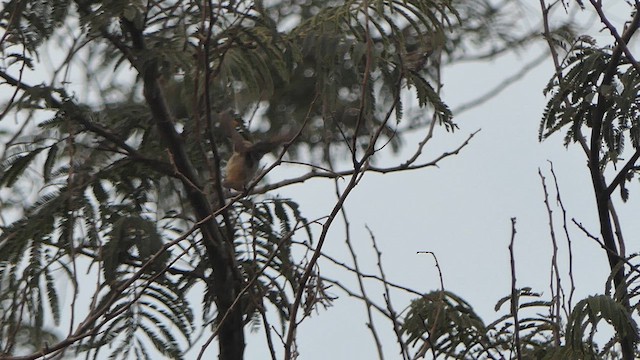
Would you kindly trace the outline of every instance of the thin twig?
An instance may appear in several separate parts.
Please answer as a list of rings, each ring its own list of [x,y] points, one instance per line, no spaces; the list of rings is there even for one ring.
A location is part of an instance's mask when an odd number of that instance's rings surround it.
[[[382,344],[374,323],[371,306],[370,296],[367,294],[362,275],[355,250],[352,244],[351,239],[350,225],[344,205],[341,210],[342,218],[345,228],[345,242],[350,253],[353,263],[353,268],[355,271],[357,281],[363,298],[368,320],[367,326],[371,332],[378,354],[378,359],[383,360],[384,358],[382,348]],[[336,195],[339,199],[340,195],[340,191],[337,179],[334,182]]]
[[[621,257],[616,253],[613,252],[605,246],[605,244],[596,236],[595,236],[590,232],[580,223],[574,218],[572,218],[572,222],[588,237],[598,243],[602,249],[603,249],[613,256],[616,256],[619,260],[619,261],[623,262],[629,266],[631,270],[639,274],[640,274],[640,269],[635,265],[625,258]]]
[[[384,280],[376,275],[363,273],[361,272],[359,276],[365,279],[372,279],[377,281],[381,283],[386,281],[386,282],[390,287],[404,291],[409,294],[419,296],[423,296],[423,293],[421,293],[405,286],[392,282],[388,280]],[[356,273],[354,269],[323,252],[321,256],[324,259],[328,260],[334,264],[350,272]],[[301,244],[307,246],[307,244]]]
[[[256,187],[248,192],[250,194],[262,194],[276,189],[285,187],[294,184],[303,183],[308,180],[316,178],[324,178],[347,177],[356,175],[357,171],[353,169],[348,170],[324,172],[316,171],[311,171],[301,176],[262,186]],[[383,174],[414,170],[430,167],[435,167],[439,166],[439,162],[449,157],[459,154],[461,150],[467,146],[471,140],[479,131],[479,129],[469,135],[466,140],[455,149],[451,151],[444,152],[431,161],[415,165],[404,163],[398,166],[386,167],[378,167],[369,165],[367,169],[370,172]]]
[[[509,247],[511,271],[511,312],[514,322],[514,334],[516,357],[518,360],[522,359],[520,339],[520,324],[518,314],[519,304],[518,306],[519,298],[519,292],[516,286],[516,274],[514,250],[514,246],[516,231],[516,218],[512,216],[511,221],[512,226],[511,233],[511,239]]]
[[[263,325],[265,332],[266,340],[270,355],[272,360],[277,360],[277,356],[276,356],[274,344],[272,339],[271,332],[272,326],[271,326],[267,316],[266,317],[266,312],[264,308],[260,306],[259,311],[260,313],[263,321]]]
[[[565,315],[568,317],[570,313],[573,308],[573,297],[575,290],[575,282],[573,274],[573,253],[571,237],[570,237],[568,229],[567,212],[564,206],[559,188],[558,180],[553,167],[553,163],[549,160],[550,166],[550,171],[554,180],[554,182],[556,193],[556,200],[562,212],[563,228],[564,234],[567,241],[568,257],[569,266],[568,273],[571,287],[569,293],[567,302],[563,304],[565,311]]]
[[[370,228],[366,226],[368,232],[372,243],[373,248],[376,254],[377,261],[377,265],[384,289],[384,300],[392,322],[394,332],[396,336],[396,340],[399,346],[404,359],[409,359],[409,353],[405,343],[402,339],[401,330],[401,325],[398,319],[399,317],[392,304],[391,297],[391,292],[384,270],[382,263],[382,253],[378,246],[374,235]]]
[[[437,270],[440,283],[440,289],[439,300],[443,306],[438,306],[436,312],[431,329],[427,329],[429,335],[421,349],[417,352],[416,357],[417,358],[425,357],[428,349],[432,349],[434,360],[437,356],[435,347],[432,342],[438,339],[431,339],[431,334],[434,334],[436,329],[441,312],[444,307],[444,302],[445,290],[443,277],[441,268],[438,261],[437,257],[434,252],[430,251],[418,251],[418,253],[430,254],[434,258],[435,264]]]
[[[560,316],[561,302],[561,296],[564,297],[564,293],[561,284],[561,279],[558,264],[558,247],[555,232],[555,227],[553,219],[553,211],[551,208],[549,201],[549,196],[546,184],[546,179],[543,175],[540,169],[537,170],[540,178],[543,189],[545,206],[547,211],[549,231],[552,244],[552,253],[550,277],[550,289],[553,305],[550,309],[550,315],[556,324],[560,324],[561,322]],[[561,340],[559,330],[559,326],[553,326],[554,344],[555,346],[559,346]]]

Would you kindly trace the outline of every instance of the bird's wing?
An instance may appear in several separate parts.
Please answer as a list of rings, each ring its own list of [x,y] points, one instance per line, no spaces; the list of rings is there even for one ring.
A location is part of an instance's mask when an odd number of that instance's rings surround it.
[[[237,130],[240,125],[239,120],[235,118],[230,110],[227,110],[220,113],[219,114],[221,128],[225,135],[230,138],[233,144],[234,151],[238,152],[243,153],[248,151],[252,144],[249,140],[242,136],[242,134]]]

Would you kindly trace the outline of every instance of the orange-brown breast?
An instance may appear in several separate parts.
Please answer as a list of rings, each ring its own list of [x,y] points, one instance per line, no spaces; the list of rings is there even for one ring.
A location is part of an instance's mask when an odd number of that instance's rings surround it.
[[[250,179],[249,178],[252,174],[247,173],[252,169],[247,168],[244,157],[246,156],[245,154],[234,152],[228,161],[226,168],[226,176],[223,185],[226,187],[234,189],[242,192]]]

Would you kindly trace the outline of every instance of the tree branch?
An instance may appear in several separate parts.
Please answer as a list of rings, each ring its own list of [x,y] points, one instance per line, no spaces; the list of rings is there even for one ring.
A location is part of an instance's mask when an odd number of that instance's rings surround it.
[[[236,262],[232,239],[226,239],[222,233],[215,219],[209,216],[214,212],[202,190],[202,182],[191,162],[184,145],[174,126],[173,118],[158,80],[160,75],[157,59],[151,58],[145,46],[143,30],[127,19],[121,18],[121,22],[130,34],[139,69],[144,85],[144,96],[161,135],[173,157],[178,171],[185,177],[183,183],[189,200],[199,220],[208,219],[202,223],[202,233],[204,237],[204,243],[213,273],[213,291],[217,305],[220,330],[220,339],[219,343],[221,360],[233,360],[242,358],[245,346],[243,329],[242,312],[240,307],[232,309],[235,300],[240,290],[243,280]],[[224,317],[228,310],[230,316]]]

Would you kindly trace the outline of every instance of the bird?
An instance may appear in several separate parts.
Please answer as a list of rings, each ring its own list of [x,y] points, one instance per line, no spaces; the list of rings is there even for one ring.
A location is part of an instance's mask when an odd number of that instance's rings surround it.
[[[242,123],[236,119],[232,117],[230,111],[226,111],[221,114],[220,120],[223,132],[231,139],[233,146],[233,151],[227,162],[225,169],[226,174],[222,183],[224,187],[239,191],[245,191],[249,183],[255,176],[258,170],[260,161],[263,156],[277,148],[279,145],[290,140],[291,136],[287,135],[277,136],[271,139],[259,141],[254,143],[250,139],[247,133],[237,130],[242,127]]]

